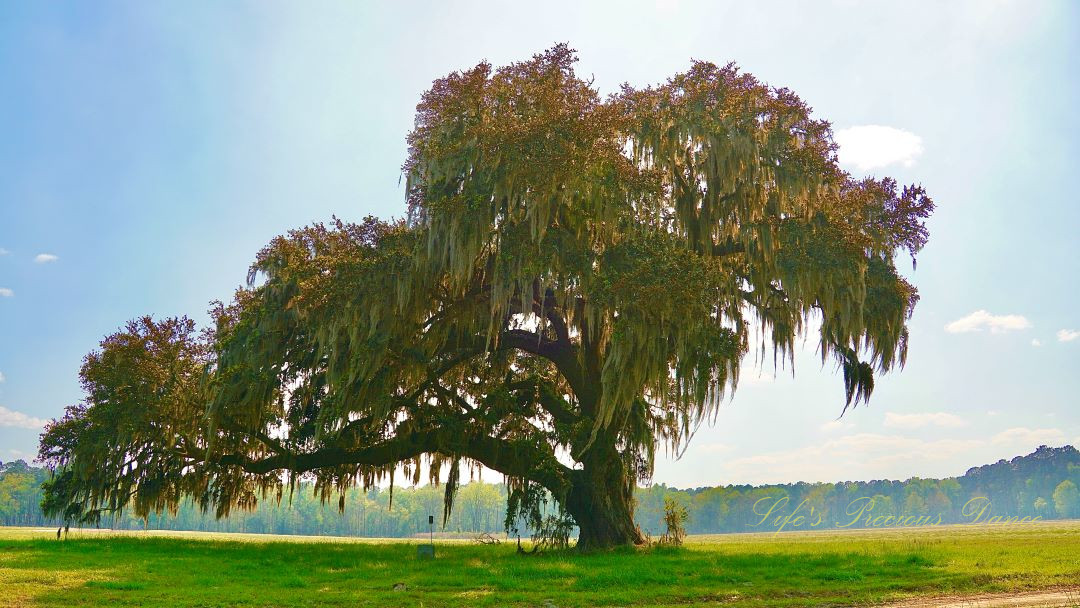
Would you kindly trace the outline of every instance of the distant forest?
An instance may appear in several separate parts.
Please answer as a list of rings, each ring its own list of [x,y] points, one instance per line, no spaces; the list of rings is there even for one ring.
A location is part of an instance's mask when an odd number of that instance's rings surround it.
[[[742,485],[678,489],[659,484],[636,490],[636,517],[643,531],[657,537],[663,532],[664,499],[673,498],[688,509],[687,531],[693,533],[766,532],[832,528],[901,527],[961,523],[1020,523],[1040,519],[1080,518],[1080,453],[1072,446],[1053,448],[1043,446],[1031,454],[971,469],[960,478],[828,483],[802,483],[760,486]],[[505,485],[474,482],[461,486],[445,528],[441,524],[443,489],[429,486],[393,489],[392,509],[387,488],[346,494],[344,512],[338,511],[338,500],[322,505],[309,486],[301,485],[291,497],[263,500],[254,511],[237,513],[220,520],[188,503],[175,515],[151,516],[146,522],[128,513],[102,520],[102,527],[132,529],[198,530],[202,531],[376,537],[405,537],[428,533],[427,516],[436,514],[436,533],[445,536],[469,536],[484,532],[502,534],[507,495]],[[19,461],[0,464],[0,526],[58,526],[61,522],[43,517],[40,510],[41,484],[51,472]]]

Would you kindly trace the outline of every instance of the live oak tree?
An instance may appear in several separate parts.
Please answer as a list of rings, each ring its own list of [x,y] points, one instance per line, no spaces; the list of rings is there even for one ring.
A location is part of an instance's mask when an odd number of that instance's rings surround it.
[[[42,435],[41,458],[57,468],[46,494],[46,508],[74,520],[128,507],[141,514],[176,508],[187,496],[222,515],[311,480],[324,500],[401,475],[444,481],[448,511],[463,471],[483,466],[504,474],[514,492],[514,509],[536,507],[532,497],[548,494],[578,524],[582,549],[641,542],[633,517],[632,490],[651,473],[657,448],[680,449],[735,388],[753,331],[766,336],[774,361],[792,357],[796,339],[813,333],[823,362],[834,360],[842,371],[847,408],[869,398],[876,374],[903,365],[908,343],[907,321],[919,296],[893,263],[902,249],[912,256],[925,244],[932,203],[920,186],[899,188],[892,179],[855,179],[838,167],[830,129],[792,91],[769,87],[735,67],[698,62],[658,87],[626,87],[605,99],[573,70],[574,53],[561,45],[528,60],[496,70],[486,63],[436,81],[420,101],[405,168],[408,219],[314,225],[275,239],[256,257],[247,287],[213,309],[215,328],[200,334],[188,319],[138,320],[104,341],[81,368],[86,397]]]

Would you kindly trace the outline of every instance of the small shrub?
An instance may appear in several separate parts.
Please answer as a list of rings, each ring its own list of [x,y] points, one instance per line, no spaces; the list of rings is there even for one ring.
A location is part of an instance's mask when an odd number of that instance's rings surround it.
[[[661,537],[659,543],[677,546],[681,545],[686,535],[685,524],[688,518],[688,511],[686,507],[673,498],[667,497],[664,503],[664,522],[666,527],[666,531]]]

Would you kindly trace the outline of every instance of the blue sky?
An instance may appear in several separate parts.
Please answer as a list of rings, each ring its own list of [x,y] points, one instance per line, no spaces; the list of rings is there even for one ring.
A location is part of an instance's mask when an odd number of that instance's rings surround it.
[[[1080,443],[1080,238],[1080,207],[1072,184],[1080,154],[1080,5],[1061,2],[698,3],[670,0],[660,2],[507,6],[464,3],[32,3],[0,3],[0,372],[0,461],[33,455],[41,423],[81,397],[76,373],[83,355],[130,317],[188,314],[203,323],[209,300],[229,298],[258,249],[275,235],[315,220],[404,214],[400,170],[416,101],[433,79],[486,59],[497,65],[521,59],[563,40],[579,51],[579,71],[607,93],[623,82],[646,86],[687,67],[691,58],[736,63],[772,85],[791,87],[835,127],[848,170],[923,183],[938,203],[929,241],[912,276],[923,296],[912,323],[912,347],[907,370],[880,380],[872,402],[837,420],[843,401],[840,378],[816,360],[811,342],[792,370],[746,371],[739,390],[712,427],[702,429],[682,459],[659,462],[655,480],[674,485],[945,476],[1048,444]]]

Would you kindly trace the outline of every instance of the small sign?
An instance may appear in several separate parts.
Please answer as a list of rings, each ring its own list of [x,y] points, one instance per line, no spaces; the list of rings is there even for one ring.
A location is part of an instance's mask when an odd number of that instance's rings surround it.
[[[417,557],[420,559],[435,559],[435,546],[432,544],[422,544],[417,546]]]

